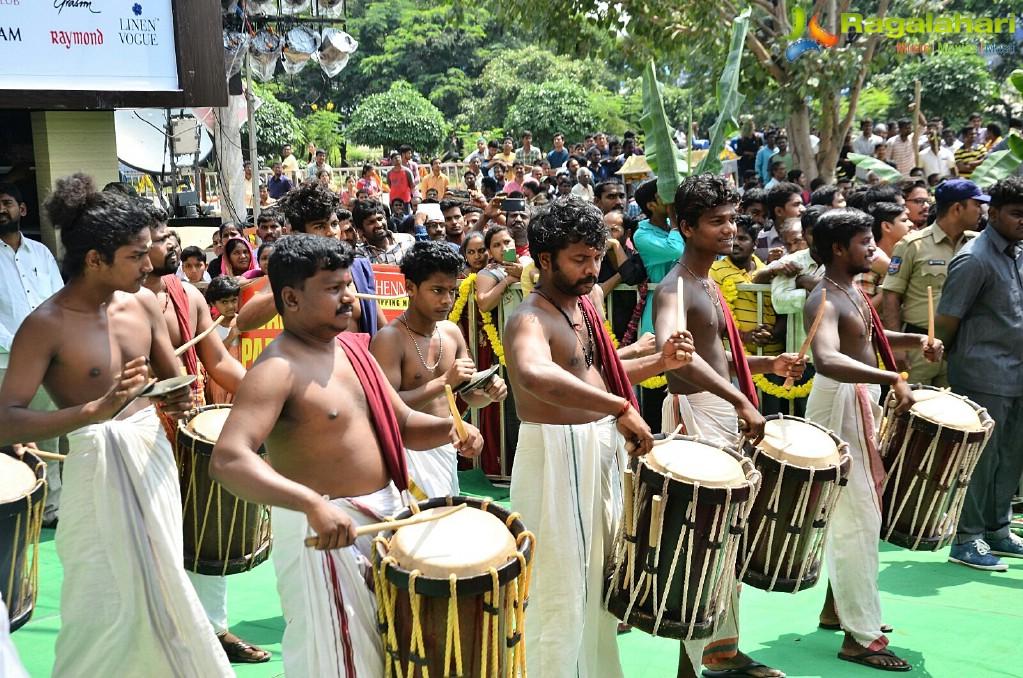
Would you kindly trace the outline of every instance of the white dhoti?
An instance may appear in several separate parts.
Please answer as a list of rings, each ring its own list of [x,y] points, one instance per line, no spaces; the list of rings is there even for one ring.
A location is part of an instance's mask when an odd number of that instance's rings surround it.
[[[233,672],[184,573],[180,488],[172,452],[154,408],[148,407],[121,421],[111,421],[82,428],[68,435],[70,453],[64,465],[64,494],[55,544],[64,574],[61,602],[62,625],[56,642],[54,676],[234,676]]]
[[[602,607],[604,573],[622,512],[621,465],[624,459],[623,440],[616,429],[615,420],[611,417],[581,425],[544,425],[523,422],[520,427],[510,491],[512,509],[521,514],[524,525],[536,535],[537,547],[533,562],[525,640],[528,673],[535,678],[623,676],[617,648],[617,620]]]
[[[738,441],[738,418],[734,407],[722,398],[708,392],[700,392],[692,394],[667,394],[662,405],[662,433],[672,433],[681,422],[686,435],[698,437],[704,442],[717,446],[735,446]],[[733,658],[738,651],[739,632],[738,623],[740,586],[737,584],[726,588],[731,592],[727,610],[714,635],[709,638],[681,642],[695,672],[699,676],[701,664],[719,662]]]
[[[4,678],[29,678],[19,658],[18,653],[11,640],[10,633],[9,612],[0,593],[0,675]]]
[[[833,512],[825,547],[825,555],[830,583],[833,589],[836,609],[843,629],[852,635],[858,644],[871,650],[882,650],[888,643],[887,637],[881,633],[881,609],[877,580],[879,568],[878,545],[881,523],[880,485],[884,478],[884,470],[876,446],[877,425],[882,411],[878,404],[881,386],[839,382],[817,373],[807,403],[806,416],[814,422],[832,431],[849,445],[848,451],[853,461],[848,482]]]
[[[418,488],[423,496],[416,496],[420,499],[435,497],[455,496],[459,494],[459,482],[457,472],[457,451],[451,443],[427,450],[416,450],[406,449],[405,454],[409,476],[415,487],[411,488],[414,496],[418,495],[414,488]]]
[[[384,674],[383,650],[377,625],[375,597],[366,580],[370,578],[372,535],[358,538],[353,546],[325,552],[304,545],[305,537],[314,536],[304,513],[272,507],[274,546],[272,557],[277,579],[277,587],[286,624],[282,645],[282,653],[285,675],[301,678],[322,678],[352,676],[370,678]],[[354,498],[334,498],[331,503],[346,512],[357,526],[377,522],[401,509],[401,496],[390,482],[386,487],[372,494]]]
[[[227,577],[212,575],[205,575],[186,570],[186,574],[216,635],[220,635],[228,630],[227,595]]]

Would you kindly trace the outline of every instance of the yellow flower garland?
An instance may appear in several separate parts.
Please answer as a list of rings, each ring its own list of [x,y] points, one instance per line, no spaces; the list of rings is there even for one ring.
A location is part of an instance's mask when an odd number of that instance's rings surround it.
[[[463,281],[460,285],[458,291],[458,296],[449,315],[449,320],[457,324],[461,317],[468,302],[469,296],[473,291],[477,275],[476,273],[470,273]]]
[[[644,388],[651,389],[657,389],[666,385],[666,378],[662,375],[656,375],[641,382],[639,385]],[[612,329],[610,321],[605,318],[604,322],[604,326],[610,338],[615,349],[619,349],[620,344]]]
[[[800,398],[804,398],[808,396],[812,387],[813,377],[804,384],[799,385],[787,390],[783,386],[775,384],[770,381],[762,374],[752,374],[754,384],[764,393],[779,398],[789,400]]]
[[[448,317],[451,322],[457,323],[461,318],[470,296],[474,291],[477,274],[471,272],[459,286],[458,296]],[[491,344],[494,355],[499,361],[501,365],[505,365],[504,350],[499,337],[496,326],[494,325],[492,313],[480,310],[480,316],[483,322],[483,328]]]

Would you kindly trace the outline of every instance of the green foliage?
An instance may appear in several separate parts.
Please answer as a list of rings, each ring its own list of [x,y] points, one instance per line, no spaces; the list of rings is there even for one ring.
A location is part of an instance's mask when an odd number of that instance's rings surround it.
[[[546,148],[555,133],[562,132],[570,139],[582,138],[585,134],[597,129],[598,119],[591,106],[586,88],[569,80],[553,80],[536,84],[528,84],[523,86],[514,104],[509,108],[505,121],[505,130],[514,130],[513,136],[524,129],[530,129],[541,148]]]
[[[432,154],[440,148],[445,138],[445,122],[443,114],[410,84],[404,81],[392,83],[390,90],[384,93],[372,95],[363,99],[353,114],[347,129],[348,137],[356,143],[392,149],[401,144],[409,144],[422,155]]]
[[[883,181],[893,182],[902,178],[902,174],[895,168],[883,161],[875,157],[854,153],[849,153],[847,158],[857,166],[873,172]]]
[[[884,120],[889,117],[889,112],[892,107],[892,95],[890,90],[884,87],[869,87],[862,92],[858,104],[856,114],[856,119],[870,118],[875,121]],[[849,105],[848,97],[843,97],[841,104],[841,115],[845,115]]]
[[[1023,138],[1014,132],[1005,138],[1008,145],[1007,149],[989,154],[980,166],[975,169],[970,179],[982,188],[987,188],[997,182],[1015,173],[1023,162]]]
[[[376,165],[380,164],[383,158],[383,149],[379,147],[372,148],[367,146],[357,145],[349,145],[347,148],[347,166],[360,169],[362,165],[367,163]]]
[[[718,117],[711,130],[710,146],[707,153],[695,169],[697,173],[710,172],[715,174],[720,173],[722,166],[720,155],[724,148],[725,140],[738,131],[738,112],[746,97],[738,91],[739,73],[746,33],[749,25],[750,10],[746,9],[733,23],[731,42],[725,65],[716,90],[716,101],[718,108]]]
[[[280,101],[268,90],[255,83],[252,91],[262,102],[255,112],[255,120],[257,133],[257,153],[269,163],[269,158],[279,158],[283,144],[292,144],[297,147],[305,143],[305,135],[290,106]],[[247,155],[248,143],[248,125],[243,123],[241,141],[244,155]]]
[[[605,65],[592,59],[582,59],[556,54],[534,47],[517,51],[498,51],[484,68],[478,84],[478,95],[464,100],[462,108],[466,125],[471,129],[483,129],[503,123],[525,87],[532,83],[543,83],[551,81],[563,81],[585,84],[585,90],[597,97],[592,101],[595,118],[609,121],[615,126],[624,127],[617,104],[607,101],[615,82]],[[539,135],[536,124],[528,123],[525,127],[531,129],[538,146],[546,150],[552,143],[551,137]],[[590,100],[590,96],[584,95],[583,99]],[[594,126],[586,132],[595,131]]]
[[[320,109],[315,111],[301,120],[301,125],[306,139],[315,143],[318,148],[324,149],[327,153],[327,163],[332,166],[337,166],[340,162],[340,146],[345,139],[341,129],[341,116],[333,111]]]
[[[898,69],[882,79],[889,84],[897,110],[903,110],[914,98],[914,80],[921,80],[921,108],[927,116],[940,114],[949,126],[957,127],[965,122],[971,112],[984,109],[992,100],[993,86],[984,58],[976,54],[967,55],[959,54],[937,53],[922,59],[904,61]]]
[[[658,193],[666,204],[672,204],[676,190],[689,169],[687,163],[674,143],[672,128],[665,114],[661,94],[661,84],[657,81],[655,63],[651,60],[643,74],[643,99],[644,113],[640,120],[645,134],[645,143],[646,159],[657,176]]]

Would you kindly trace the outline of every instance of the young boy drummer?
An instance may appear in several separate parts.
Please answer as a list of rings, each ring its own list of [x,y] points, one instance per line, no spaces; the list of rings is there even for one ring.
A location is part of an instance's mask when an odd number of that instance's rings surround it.
[[[365,582],[372,536],[356,538],[355,526],[378,521],[401,507],[400,491],[408,488],[403,444],[428,450],[449,440],[463,455],[476,456],[483,444],[477,429],[467,425],[468,438],[460,443],[450,419],[413,411],[395,394],[366,348],[366,336],[346,332],[354,298],[350,293],[352,252],[349,244],[304,233],[281,238],[270,257],[268,277],[285,330],[266,348],[244,378],[213,454],[210,475],[238,497],[273,506],[274,560],[283,612],[287,623],[282,646],[285,674],[298,676],[347,675],[381,676],[384,664],[376,621],[374,596]],[[269,465],[255,453],[265,440]],[[316,550],[305,546],[304,539],[316,536]]]
[[[822,290],[827,290],[821,322],[811,344],[817,371],[807,404],[806,417],[830,430],[847,442],[854,461],[849,481],[834,511],[824,552],[837,613],[846,634],[838,658],[885,671],[910,671],[911,665],[887,649],[888,639],[881,630],[881,610],[877,580],[879,564],[877,543],[881,525],[880,485],[885,475],[876,444],[879,409],[880,384],[890,385],[896,399],[896,413],[908,412],[915,398],[904,376],[896,371],[892,350],[922,349],[928,362],[940,361],[943,347],[938,339],[930,346],[926,335],[885,331],[869,299],[852,283],[856,274],[868,272],[876,250],[872,232],[873,218],[855,209],[837,209],[828,212],[819,219],[813,231],[814,247],[826,268],[821,283],[810,293],[804,308],[804,326],[811,327],[821,306]],[[877,369],[878,353],[888,370]]]
[[[369,347],[392,386],[410,408],[443,417],[449,413],[444,386],[458,387],[470,379],[476,370],[459,327],[446,319],[452,308],[464,262],[460,254],[442,242],[426,241],[415,243],[402,259],[401,270],[406,279],[406,288],[409,298],[407,310],[376,334]],[[448,443],[432,450],[409,451],[406,458],[415,495],[424,494],[422,498],[459,494],[455,448]],[[462,394],[462,398],[471,407],[481,407],[503,400],[507,395],[507,388],[500,376],[494,375],[486,387]]]

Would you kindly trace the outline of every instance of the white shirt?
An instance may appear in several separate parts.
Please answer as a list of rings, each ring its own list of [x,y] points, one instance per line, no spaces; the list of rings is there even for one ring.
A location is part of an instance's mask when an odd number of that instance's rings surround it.
[[[854,137],[852,143],[852,147],[854,152],[862,155],[873,156],[877,145],[884,144],[884,140],[879,135],[873,134],[865,138],[862,133]],[[868,170],[857,166],[856,173],[857,180],[866,181]]]
[[[956,165],[954,154],[949,148],[941,146],[936,155],[932,150],[930,146],[920,150],[920,160],[924,170],[924,174],[925,178],[935,173],[941,176],[952,176],[952,170]]]
[[[50,251],[43,245],[22,235],[19,247],[16,251],[4,242],[0,240],[0,368],[6,368],[11,345],[15,334],[26,317],[48,298],[62,288],[63,283],[57,263]]]
[[[586,201],[592,203],[594,199],[594,190],[592,184],[584,186],[580,183],[576,183],[571,190],[571,194],[582,198]]]

